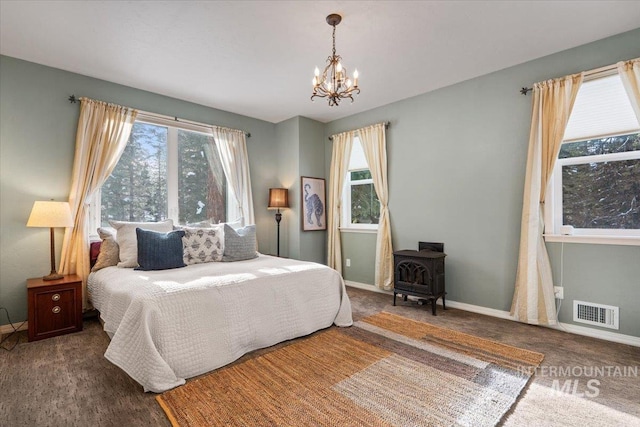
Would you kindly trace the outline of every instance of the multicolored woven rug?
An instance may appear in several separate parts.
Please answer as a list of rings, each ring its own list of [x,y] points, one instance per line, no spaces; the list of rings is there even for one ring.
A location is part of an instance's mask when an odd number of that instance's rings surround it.
[[[242,363],[223,368],[158,396],[157,400],[174,426],[431,426],[447,425],[492,426],[497,424],[514,403],[529,380],[529,373],[544,359],[542,354],[516,348],[458,332],[383,312],[356,322],[352,328],[332,328]]]

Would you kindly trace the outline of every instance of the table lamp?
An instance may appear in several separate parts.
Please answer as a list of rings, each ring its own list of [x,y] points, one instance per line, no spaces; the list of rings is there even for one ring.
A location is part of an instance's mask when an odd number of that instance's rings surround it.
[[[27,227],[46,227],[50,228],[51,271],[49,275],[42,277],[46,281],[62,279],[63,275],[57,273],[55,265],[55,253],[54,228],[59,227],[73,227],[73,222],[69,203],[65,202],[45,201],[36,201],[33,206],[30,216],[27,223]]]
[[[277,213],[275,214],[275,218],[277,225],[277,255],[279,258],[280,242],[280,233],[279,229],[282,216],[279,209],[289,208],[288,197],[288,189],[284,188],[269,188],[269,202],[268,209],[277,209]]]

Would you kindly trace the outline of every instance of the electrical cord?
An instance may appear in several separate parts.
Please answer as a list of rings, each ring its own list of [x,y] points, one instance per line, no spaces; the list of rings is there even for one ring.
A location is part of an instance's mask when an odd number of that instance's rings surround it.
[[[561,245],[561,255],[560,276],[560,287],[564,288],[563,287],[563,283],[564,265],[564,242],[562,242]],[[563,299],[555,298],[558,302],[558,304],[556,312],[556,317],[558,317],[562,304]]]
[[[6,313],[7,319],[9,323],[13,330],[13,332],[9,333],[4,339],[0,340],[0,349],[7,351],[12,351],[17,345],[19,341],[19,338],[14,342],[12,347],[8,348],[3,345],[6,341],[17,333],[20,329],[27,321],[24,321],[16,328],[10,318],[8,310],[4,307],[0,307],[0,310],[4,310]]]

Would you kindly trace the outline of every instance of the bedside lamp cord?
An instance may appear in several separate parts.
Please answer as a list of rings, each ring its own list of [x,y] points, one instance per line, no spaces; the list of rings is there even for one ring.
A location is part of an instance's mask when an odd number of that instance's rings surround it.
[[[15,341],[12,347],[8,348],[4,347],[3,344],[10,338],[17,333],[22,326],[26,323],[26,320],[24,321],[16,328],[13,324],[10,318],[8,310],[4,307],[0,307],[0,310],[4,310],[6,313],[9,324],[12,328],[13,332],[9,333],[5,338],[0,341],[0,349],[7,351],[12,351],[17,345],[19,341],[19,338]]]

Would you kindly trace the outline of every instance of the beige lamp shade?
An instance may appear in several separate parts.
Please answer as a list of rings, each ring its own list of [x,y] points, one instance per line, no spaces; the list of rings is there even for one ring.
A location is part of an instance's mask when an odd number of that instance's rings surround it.
[[[73,220],[71,214],[70,206],[68,202],[45,201],[36,201],[33,206],[30,216],[27,223],[27,227],[45,227],[49,228],[68,227],[73,227]]]
[[[274,209],[289,208],[288,197],[288,189],[284,188],[269,188],[269,202],[268,209]]]

